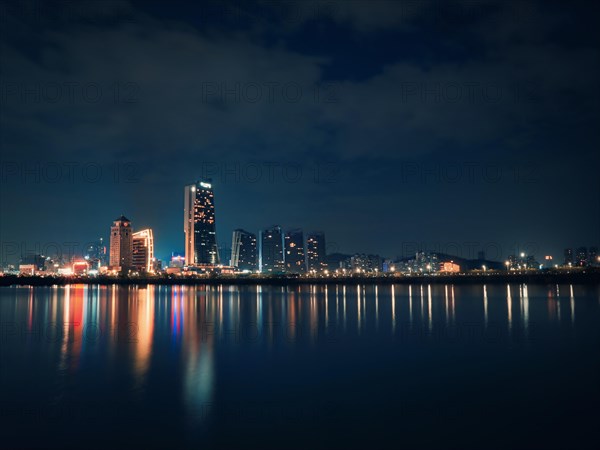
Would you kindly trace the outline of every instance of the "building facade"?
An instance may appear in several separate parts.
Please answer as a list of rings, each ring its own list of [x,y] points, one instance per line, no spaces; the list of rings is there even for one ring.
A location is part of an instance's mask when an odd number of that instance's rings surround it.
[[[285,262],[285,270],[289,273],[306,273],[306,264],[304,246],[304,236],[301,229],[294,229],[285,233],[284,242],[285,250],[285,254],[284,258]]]
[[[264,273],[281,273],[285,271],[284,251],[283,236],[281,227],[277,226],[272,226],[274,227],[262,231],[260,234],[261,239],[260,246],[260,271]]]
[[[237,229],[233,231],[232,239],[231,260],[232,266],[240,270],[246,270],[254,272],[258,269],[257,238],[255,234],[241,229]]]
[[[97,269],[101,266],[106,265],[106,249],[103,238],[99,238],[96,242],[90,242],[86,248],[84,257],[89,263],[92,268]]]
[[[133,233],[132,246],[132,265],[137,271],[150,273],[154,271],[153,263],[154,259],[154,248],[153,233],[151,229],[146,229]]]
[[[588,257],[590,266],[591,265],[598,265],[600,262],[598,258],[598,248],[596,247],[590,247]]]
[[[132,268],[132,232],[131,221],[122,215],[114,221],[111,230],[109,264],[112,268],[120,270],[126,270]]]
[[[316,271],[318,272],[326,269],[326,250],[324,233],[320,232],[314,232],[307,235],[306,246],[306,258],[308,271]]]
[[[566,248],[564,251],[564,265],[566,266],[573,265],[574,263],[574,253],[572,248]]]
[[[380,255],[366,254],[355,254],[350,257],[349,261],[345,265],[345,267],[353,271],[358,272],[364,272],[368,273],[375,272],[381,272],[383,269],[383,259]]]
[[[586,247],[579,247],[577,250],[576,254],[577,264],[579,266],[584,267],[588,265],[588,252]]]
[[[203,180],[187,186],[185,186],[184,197],[184,225],[185,247],[185,259],[186,265],[191,266],[216,265],[220,263],[219,255],[216,236],[216,227],[214,193],[210,180]]]

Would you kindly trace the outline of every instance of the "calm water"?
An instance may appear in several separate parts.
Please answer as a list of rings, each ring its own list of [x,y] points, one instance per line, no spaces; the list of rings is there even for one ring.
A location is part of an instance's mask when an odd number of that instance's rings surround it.
[[[117,287],[75,285],[68,287],[0,287],[0,403],[2,447],[33,448],[41,447],[250,448],[375,448],[390,445],[399,448],[593,448],[600,439],[600,287],[581,286],[490,285],[486,286],[393,286],[195,287],[179,286]]]

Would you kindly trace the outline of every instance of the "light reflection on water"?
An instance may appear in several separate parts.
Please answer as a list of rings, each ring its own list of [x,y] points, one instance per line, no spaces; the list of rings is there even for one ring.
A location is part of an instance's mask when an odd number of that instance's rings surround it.
[[[154,341],[170,335],[173,344],[185,346],[187,353],[209,353],[214,351],[214,338],[237,343],[242,340],[272,343],[283,330],[283,344],[306,343],[294,338],[308,330],[312,345],[318,333],[334,327],[337,339],[343,337],[343,333],[360,334],[368,328],[370,335],[393,335],[398,325],[425,327],[430,331],[435,327],[447,328],[461,320],[483,325],[484,330],[492,321],[497,327],[505,322],[510,335],[515,325],[526,334],[531,320],[537,323],[569,322],[574,327],[576,320],[575,286],[565,286],[568,296],[561,295],[559,286],[551,288],[533,287],[537,294],[531,299],[528,285],[466,287],[419,285],[415,317],[413,285],[356,286],[352,287],[319,285],[284,287],[208,286],[136,286],[132,287],[73,285],[65,287],[37,288],[29,287],[3,288],[0,307],[5,329],[5,339],[10,339],[16,333],[34,343],[41,332],[42,341],[60,346],[60,369],[76,371],[80,358],[91,346],[104,342],[108,353],[114,353],[120,341],[129,343],[130,360],[137,379],[142,383],[150,361]],[[198,359],[195,355],[189,364],[198,365]],[[468,294],[468,299],[461,303],[462,294]],[[455,299],[455,288],[463,292]],[[475,289],[480,292],[479,299],[472,293]],[[546,303],[546,313],[538,306]],[[536,305],[531,313],[530,300]],[[518,291],[516,311],[514,295]]]
[[[2,288],[0,309],[5,325],[4,338],[10,338],[15,328],[20,334],[35,337],[41,326],[49,341],[59,333],[62,361],[69,361],[71,370],[76,368],[78,358],[90,343],[112,336],[107,348],[112,351],[121,338],[128,337],[134,344],[131,349],[136,371],[142,375],[147,368],[157,328],[162,334],[167,330],[174,342],[189,345],[201,334],[212,336],[212,328],[220,339],[227,333],[236,335],[227,325],[251,324],[270,337],[283,324],[296,324],[289,333],[298,333],[299,325],[305,326],[312,336],[322,328],[335,327],[337,332],[359,333],[369,327],[369,334],[390,333],[400,324],[412,324],[430,329],[434,327],[450,327],[457,320],[468,319],[486,326],[492,322],[498,325],[505,323],[509,331],[515,326],[527,331],[530,323],[576,322],[576,289],[596,289],[564,285],[562,294],[559,286],[549,288],[534,286],[535,294],[531,296],[527,285],[440,286],[436,285],[331,286],[321,285],[284,287],[244,286],[139,286],[127,287],[83,285],[73,285],[65,287],[32,287]],[[541,303],[546,305],[545,315],[540,307]],[[414,288],[419,291],[415,299]],[[65,326],[67,333],[60,332]]]
[[[579,327],[585,331],[598,322],[600,299],[598,287],[571,286],[485,285],[465,286],[443,285],[314,285],[281,287],[259,286],[122,286],[71,285],[64,287],[16,287],[0,289],[1,357],[12,364],[2,371],[3,380],[0,390],[4,398],[11,398],[10,386],[18,383],[20,374],[34,367],[41,379],[52,379],[51,393],[41,388],[35,395],[50,404],[59,404],[73,394],[72,382],[83,392],[93,392],[94,387],[116,382],[126,399],[152,405],[163,393],[155,380],[165,383],[164,390],[176,395],[182,407],[176,414],[190,427],[210,426],[218,415],[214,409],[224,397],[222,385],[235,389],[248,369],[261,368],[262,383],[281,383],[268,366],[295,355],[327,354],[324,360],[314,360],[315,370],[337,370],[330,359],[332,354],[352,354],[387,359],[385,352],[403,351],[422,354],[435,361],[439,352],[489,346],[489,352],[510,351],[516,345],[525,348],[559,342],[577,344]],[[302,377],[293,382],[301,387]],[[283,367],[275,366],[282,373],[287,373]]]

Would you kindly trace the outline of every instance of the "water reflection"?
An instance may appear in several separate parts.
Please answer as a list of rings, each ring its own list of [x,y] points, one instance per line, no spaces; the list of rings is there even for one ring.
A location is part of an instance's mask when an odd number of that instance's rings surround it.
[[[509,283],[507,286],[507,295],[506,299],[507,303],[507,319],[509,332],[512,331],[512,306],[511,287]]]
[[[140,399],[149,394],[156,372],[169,370],[178,381],[172,387],[179,389],[177,396],[194,418],[205,417],[215,396],[217,383],[219,355],[225,355],[233,361],[257,350],[275,351],[295,347],[313,348],[320,345],[342,345],[355,339],[388,339],[392,336],[397,347],[405,346],[407,337],[433,341],[452,342],[466,337],[465,327],[475,327],[469,338],[484,342],[488,337],[516,336],[521,331],[526,336],[532,335],[538,324],[561,327],[560,292],[569,292],[569,320],[563,310],[564,323],[569,326],[575,322],[575,306],[588,312],[592,306],[578,303],[575,286],[493,285],[476,286],[432,285],[365,286],[325,285],[278,287],[258,286],[101,286],[73,285],[65,287],[37,288],[2,288],[0,308],[4,329],[3,339],[20,350],[43,349],[52,368],[58,375],[57,390],[67,389],[69,377],[95,370],[110,374],[119,372],[128,382],[128,389]],[[518,308],[513,300],[512,293],[518,291]]]
[[[428,327],[431,332],[431,330],[433,325],[432,323],[433,319],[432,314],[432,302],[431,285],[427,285],[428,295]]]
[[[396,324],[396,314],[395,307],[396,309],[395,289],[395,285],[391,285],[391,304],[392,324],[392,332],[395,332]]]
[[[166,328],[173,345],[187,345],[199,326],[198,320],[208,322],[219,339],[223,339],[233,332],[226,327],[251,319],[256,329],[275,336],[281,324],[302,323],[315,339],[320,329],[327,330],[331,324],[340,323],[341,330],[361,332],[368,330],[394,331],[399,323],[415,324],[431,330],[437,326],[455,324],[458,316],[464,317],[476,304],[461,303],[457,309],[455,290],[459,290],[459,299],[472,294],[467,286],[439,285],[373,286],[357,285],[272,287],[256,286],[158,286],[130,287],[73,285],[68,287],[36,288],[17,288],[12,302],[2,303],[4,317],[23,318],[28,333],[34,333],[40,323],[59,323],[65,332],[60,333],[61,368],[76,371],[82,355],[93,341],[112,335],[115,342],[128,340],[137,377],[142,377],[150,364],[157,331],[162,333],[158,338],[163,339]],[[484,328],[493,323],[505,322],[508,329],[512,329],[516,320],[520,329],[527,330],[532,320],[532,285],[506,285],[504,295],[500,286],[482,285],[479,291],[480,319]],[[547,320],[561,323],[560,288],[535,287],[534,303],[542,296],[547,306]],[[569,318],[574,323],[576,299],[573,286],[569,284]],[[504,301],[507,313],[503,318],[497,305]],[[419,289],[416,318],[413,290]],[[297,326],[288,330],[292,337],[301,331]],[[518,291],[518,299],[513,299],[514,290]],[[115,352],[115,344],[106,347]],[[538,320],[540,310],[535,308]]]
[[[571,322],[574,323],[575,319],[575,300],[573,290],[573,285],[571,285],[569,286],[570,298],[570,306],[571,318]]]
[[[483,287],[483,294],[484,314],[484,323],[486,328],[487,328],[488,322],[488,302],[487,287],[485,284]]]
[[[520,303],[521,312],[523,323],[523,327],[527,333],[529,321],[529,301],[528,288],[526,284],[520,285],[520,299],[519,297]]]

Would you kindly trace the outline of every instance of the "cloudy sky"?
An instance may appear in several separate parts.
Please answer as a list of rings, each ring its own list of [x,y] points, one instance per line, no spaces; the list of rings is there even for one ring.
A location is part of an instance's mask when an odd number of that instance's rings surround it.
[[[112,219],[125,213],[137,228],[153,227],[159,258],[183,249],[183,185],[205,176],[211,178],[215,187],[218,241],[229,247],[233,228],[255,231],[276,224],[326,232],[329,251],[378,253],[387,257],[406,256],[419,248],[470,257],[483,248],[491,259],[503,259],[517,250],[559,256],[565,246],[596,245],[600,242],[599,61],[598,9],[593,2],[477,1],[217,1],[213,2],[99,1],[1,1],[0,8],[0,235],[3,263],[28,252],[75,249],[100,236],[107,238]]]

